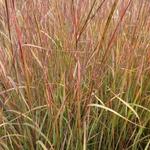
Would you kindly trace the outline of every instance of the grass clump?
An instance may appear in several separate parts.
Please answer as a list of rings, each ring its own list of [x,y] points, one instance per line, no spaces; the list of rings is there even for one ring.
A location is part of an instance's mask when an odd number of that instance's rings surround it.
[[[78,150],[82,149],[118,150],[150,150],[150,50],[150,2],[146,0],[67,0],[51,1],[53,0],[24,0],[1,0],[0,3],[0,102],[0,149],[25,150],[50,150]]]

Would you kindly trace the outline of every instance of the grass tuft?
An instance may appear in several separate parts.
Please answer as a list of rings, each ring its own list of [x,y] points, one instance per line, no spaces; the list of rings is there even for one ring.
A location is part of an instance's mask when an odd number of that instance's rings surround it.
[[[150,41],[150,4],[149,0],[67,0],[0,0],[0,150],[56,150],[86,150],[90,149],[99,150],[150,150]]]

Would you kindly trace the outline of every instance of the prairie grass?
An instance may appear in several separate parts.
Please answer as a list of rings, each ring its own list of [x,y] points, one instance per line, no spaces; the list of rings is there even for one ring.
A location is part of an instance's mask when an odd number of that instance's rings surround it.
[[[86,150],[150,150],[150,0],[1,0],[0,3],[0,150]]]

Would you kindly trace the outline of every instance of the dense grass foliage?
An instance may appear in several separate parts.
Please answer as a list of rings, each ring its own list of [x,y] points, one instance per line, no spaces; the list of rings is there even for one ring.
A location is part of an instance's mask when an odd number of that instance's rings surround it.
[[[150,150],[150,0],[1,0],[0,3],[0,150],[86,150]]]

